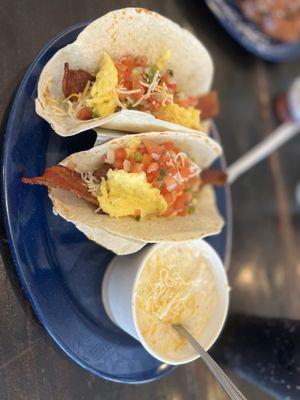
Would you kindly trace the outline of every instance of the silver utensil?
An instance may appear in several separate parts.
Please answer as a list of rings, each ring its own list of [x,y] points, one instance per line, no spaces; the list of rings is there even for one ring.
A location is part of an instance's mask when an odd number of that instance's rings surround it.
[[[227,171],[228,177],[228,183],[231,184],[241,175],[246,172],[259,162],[272,153],[300,132],[300,77],[298,77],[293,82],[287,93],[287,104],[289,115],[290,113],[291,120],[283,123],[278,127],[262,141],[228,167]]]
[[[183,325],[177,324],[179,325],[172,325],[174,329],[186,339],[196,351],[200,354],[201,358],[208,368],[212,374],[226,393],[230,399],[235,400],[247,400],[246,398],[233,383],[227,376],[224,372],[218,365],[210,356],[199,343]]]
[[[300,132],[300,122],[286,122],[278,127],[262,141],[251,149],[245,154],[227,168],[228,183],[231,184],[241,175],[246,172],[250,169],[256,164],[261,161],[280,147]]]

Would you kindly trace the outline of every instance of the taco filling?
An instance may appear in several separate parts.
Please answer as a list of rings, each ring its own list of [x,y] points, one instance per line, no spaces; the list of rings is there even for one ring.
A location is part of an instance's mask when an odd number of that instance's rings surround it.
[[[100,167],[93,171],[81,173],[77,172],[74,165],[59,165],[47,168],[42,176],[22,179],[24,183],[38,184],[47,186],[51,188],[60,188],[68,191],[94,205],[96,212],[100,212],[116,218],[128,216],[133,217],[137,221],[156,216],[161,216],[170,218],[176,216],[183,216],[193,213],[197,194],[201,186],[207,183],[218,185],[224,184],[226,180],[226,175],[223,171],[211,170],[200,170],[199,166],[190,159],[188,155],[170,141],[166,141],[159,144],[147,138],[140,139],[132,138],[122,147],[110,148],[102,158]]]
[[[120,110],[136,110],[152,114],[159,119],[180,125],[191,129],[200,130],[200,120],[211,118],[217,115],[219,111],[218,97],[215,91],[210,92],[205,95],[197,97],[185,96],[177,85],[175,76],[171,69],[164,70],[165,65],[171,57],[169,50],[154,64],[150,64],[147,57],[143,55],[135,57],[129,54],[115,61],[105,52],[100,61],[99,70],[94,74],[81,70],[72,70],[68,63],[65,63],[62,84],[64,99],[53,101],[54,111],[62,115],[69,115],[79,120],[88,120],[106,117]]]

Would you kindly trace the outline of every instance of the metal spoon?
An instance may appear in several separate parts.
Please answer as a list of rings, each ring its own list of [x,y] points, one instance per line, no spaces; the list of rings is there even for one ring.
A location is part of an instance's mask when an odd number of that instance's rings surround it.
[[[300,76],[294,80],[294,81],[288,91],[286,97],[286,107],[291,120],[284,122],[279,126],[261,142],[228,167],[227,171],[228,177],[228,183],[232,184],[239,176],[246,172],[259,162],[275,151],[277,149],[300,132]]]
[[[278,127],[262,141],[250,150],[227,168],[228,183],[231,184],[241,175],[246,172],[259,162],[275,151],[277,149],[300,132],[300,122],[295,121],[284,123]]]
[[[218,365],[210,356],[199,343],[183,325],[177,324],[179,325],[172,325],[175,330],[184,337],[196,351],[200,354],[201,358],[208,368],[212,374],[226,393],[230,399],[235,400],[247,400],[246,398],[232,382]]]

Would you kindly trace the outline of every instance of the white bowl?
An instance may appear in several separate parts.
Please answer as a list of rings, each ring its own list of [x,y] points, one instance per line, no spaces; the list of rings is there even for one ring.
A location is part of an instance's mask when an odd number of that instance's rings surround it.
[[[107,313],[110,318],[114,323],[139,341],[151,355],[165,363],[176,365],[186,363],[194,360],[200,356],[191,349],[187,355],[179,358],[166,358],[161,355],[156,353],[146,342],[140,332],[136,318],[135,305],[134,301],[137,284],[141,273],[146,262],[153,252],[166,245],[166,243],[159,243],[154,245],[148,246],[137,253],[126,256],[115,256],[110,263],[105,273],[102,286],[102,297],[104,306]],[[214,317],[210,319],[200,339],[200,343],[207,350],[211,347],[218,337],[222,329],[227,315],[229,302],[229,288],[226,273],[223,264],[215,250],[206,242],[202,239],[180,243],[194,244],[202,249],[205,256],[210,262],[212,272],[215,278],[218,296],[213,311]]]

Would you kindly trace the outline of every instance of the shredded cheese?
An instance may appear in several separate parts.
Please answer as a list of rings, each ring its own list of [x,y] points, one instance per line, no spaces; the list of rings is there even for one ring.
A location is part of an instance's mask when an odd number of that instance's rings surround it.
[[[158,94],[161,97],[163,106],[164,104],[165,106],[167,102],[173,102],[173,94],[169,92],[169,91],[164,82],[163,85],[159,84],[161,77],[161,73],[157,70],[154,75],[152,82],[150,84],[142,81],[140,81],[140,84],[146,88],[147,88],[147,92],[138,99],[132,106],[132,107],[136,107],[149,98],[154,94]]]
[[[181,323],[189,327],[195,336],[199,338],[211,315],[217,296],[215,280],[208,261],[194,245],[190,244],[179,243],[167,246],[163,249],[159,249],[149,258],[142,272],[137,285],[135,297],[135,306],[138,325],[143,336],[150,347],[159,354],[173,353],[183,349],[187,344],[184,338],[177,334],[171,325]]]
[[[127,95],[138,93],[142,92],[141,91],[141,89],[127,90],[124,88],[125,89],[121,88],[118,88],[117,86],[116,92],[120,94],[124,95],[128,94]]]
[[[116,89],[113,89],[113,91],[116,101],[117,105],[122,109],[127,109],[127,108],[126,104],[122,103],[120,100],[117,92]]]
[[[65,103],[73,97],[76,97],[78,99],[79,98],[79,94],[73,93],[72,94],[68,96],[68,97],[64,99],[62,103]]]
[[[93,172],[83,172],[82,174],[81,172],[81,177],[87,185],[89,192],[90,192],[94,195],[97,196],[99,188],[100,183],[93,174]]]
[[[79,110],[85,105],[86,101],[90,96],[90,92],[92,85],[90,81],[88,81],[82,93],[78,94],[74,93],[68,96],[67,98],[63,99],[55,97],[49,97],[48,103],[53,114],[60,117],[70,116],[75,119]],[[71,101],[70,99],[76,96],[76,101]]]

